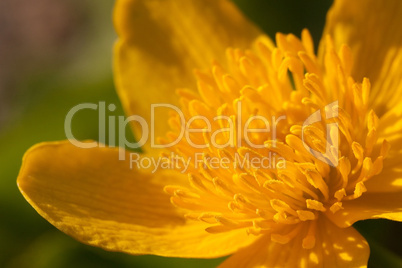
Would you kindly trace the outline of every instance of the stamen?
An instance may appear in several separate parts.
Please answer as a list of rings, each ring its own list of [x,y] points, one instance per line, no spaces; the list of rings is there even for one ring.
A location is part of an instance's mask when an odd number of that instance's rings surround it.
[[[343,188],[341,189],[336,191],[334,195],[335,198],[339,201],[341,201],[343,198],[344,197],[347,195],[346,192],[345,188]]]
[[[320,202],[316,200],[308,199],[306,201],[307,208],[319,211],[325,212],[326,210],[326,209],[323,204],[323,203]]]
[[[352,174],[355,174],[361,167],[363,163],[363,161],[364,151],[362,147],[359,143],[355,142],[353,142],[351,148],[352,146],[353,153],[358,162],[357,163],[353,170],[352,169]]]
[[[303,45],[306,49],[306,50],[310,55],[314,55],[314,43],[309,31],[307,29],[303,29],[302,31],[301,38]]]
[[[345,157],[341,157],[339,161],[339,170],[341,174],[342,180],[342,188],[344,188],[347,186],[348,182],[349,175],[351,170],[351,165],[349,159]]]
[[[342,204],[341,202],[336,202],[330,207],[330,211],[334,214],[338,211],[342,209],[343,209]]]
[[[314,213],[308,210],[298,210],[296,211],[298,215],[300,220],[302,221],[306,221],[310,220],[311,221],[316,219],[316,217]]]
[[[329,198],[329,191],[328,186],[323,179],[320,174],[319,174],[313,170],[309,169],[305,171],[305,175],[307,179],[308,182],[314,187],[320,190],[321,192],[324,196],[325,200],[328,200]]]
[[[299,215],[288,205],[288,204],[281,200],[277,199],[272,199],[271,201],[270,199],[270,204],[273,209],[278,212],[286,212],[295,216]]]

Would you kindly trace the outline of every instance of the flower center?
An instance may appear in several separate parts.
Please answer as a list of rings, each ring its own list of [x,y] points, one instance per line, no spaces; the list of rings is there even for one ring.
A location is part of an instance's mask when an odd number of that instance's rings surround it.
[[[185,218],[207,222],[206,232],[217,233],[242,228],[252,235],[267,234],[274,242],[287,243],[298,235],[303,235],[302,246],[307,249],[314,247],[316,224],[321,214],[335,214],[342,209],[342,201],[359,198],[366,190],[364,183],[373,176],[380,173],[389,147],[386,141],[377,142],[378,117],[373,110],[367,110],[370,91],[369,79],[365,79],[360,83],[355,82],[350,75],[352,67],[352,56],[348,46],[342,46],[339,52],[335,52],[331,39],[327,38],[323,63],[314,54],[313,42],[308,31],[304,29],[301,40],[293,35],[276,34],[276,46],[265,37],[259,38],[252,50],[227,49],[227,63],[224,67],[215,61],[209,71],[195,71],[198,92],[183,89],[176,91],[180,97],[185,122],[177,115],[172,115],[169,121],[172,129],[163,142],[175,141],[185,128],[185,137],[170,149],[176,156],[190,162],[190,167],[186,170],[189,183],[176,186],[166,186],[165,191],[170,194],[172,203],[187,211]]]

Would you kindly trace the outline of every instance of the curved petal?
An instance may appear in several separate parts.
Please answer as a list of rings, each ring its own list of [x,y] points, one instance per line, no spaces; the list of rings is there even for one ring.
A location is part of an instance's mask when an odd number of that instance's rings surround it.
[[[360,220],[382,218],[397,221],[402,221],[402,192],[382,193],[364,193],[361,197],[354,200],[342,202],[343,209],[334,214],[328,210],[327,214],[328,218],[329,218],[340,227],[347,227]]]
[[[398,192],[402,195],[402,154],[400,151],[399,158],[399,165],[391,165],[386,162],[384,164],[384,168],[382,172],[378,175],[373,177],[365,183],[366,188],[369,193],[387,193]]]
[[[160,103],[166,103],[178,105],[179,99],[175,94],[175,89],[184,87],[196,88],[193,70],[209,68],[213,59],[225,64],[225,51],[228,47],[243,48],[249,48],[260,32],[254,25],[247,20],[233,4],[226,0],[118,0],[115,7],[114,20],[119,39],[115,45],[114,54],[114,70],[117,89],[127,115],[139,115],[144,118],[147,123],[151,125],[151,104]],[[164,136],[168,129],[168,112],[174,111],[169,108],[157,108],[154,113],[155,137]],[[141,139],[143,130],[136,124],[132,124],[138,139]],[[150,144],[146,143],[145,150],[149,149]]]
[[[327,219],[323,219],[318,223],[316,235],[317,242],[314,248],[309,250],[302,248],[302,237],[295,238],[294,240],[284,245],[271,241],[269,236],[265,236],[252,245],[237,252],[226,260],[219,268],[251,267],[341,267],[366,267],[370,251],[366,240],[353,228],[340,229]]]
[[[402,94],[402,31],[399,29],[402,24],[402,1],[396,0],[379,1],[375,0],[357,0],[353,1],[343,0],[336,0],[328,13],[326,24],[324,31],[324,37],[328,34],[332,36],[338,50],[342,44],[346,44],[351,47],[354,58],[354,66],[352,72],[353,77],[359,81],[364,77],[368,77],[372,85],[372,91],[370,102],[378,114],[382,114],[391,107],[397,104],[401,98]]]
[[[82,149],[74,146],[68,142],[38,144],[26,153],[18,179],[18,185],[25,198],[41,215],[60,230],[84,243],[112,251],[118,251],[134,254],[152,254],[164,256],[211,258],[229,254],[253,241],[245,232],[232,232],[225,234],[212,235],[204,231],[205,226],[197,222],[187,222],[176,208],[170,203],[169,196],[163,192],[163,183],[171,183],[174,178],[171,174],[162,172],[155,176],[145,175],[138,170],[130,169],[130,155],[126,153],[126,161],[119,160],[119,149],[100,147],[88,149]]]

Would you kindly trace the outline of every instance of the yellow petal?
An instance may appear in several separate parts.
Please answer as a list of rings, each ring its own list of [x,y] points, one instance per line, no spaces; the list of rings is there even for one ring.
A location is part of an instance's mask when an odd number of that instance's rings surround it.
[[[382,114],[391,107],[395,106],[399,103],[402,96],[402,31],[399,29],[402,24],[402,1],[398,0],[389,0],[385,1],[371,0],[356,0],[352,1],[344,0],[336,0],[328,13],[323,38],[328,34],[334,39],[336,48],[339,49],[343,43],[351,47],[354,59],[354,65],[352,74],[357,81],[361,81],[363,77],[369,78],[372,85],[372,92],[370,101],[378,114]]]
[[[380,174],[371,178],[371,179],[364,183],[366,188],[369,193],[378,193],[382,192],[385,193],[398,192],[402,194],[402,158],[401,160],[402,154],[400,154],[399,162],[398,166],[389,166],[386,160],[384,164],[383,170]]]
[[[220,268],[251,267],[330,267],[366,267],[370,251],[366,240],[353,228],[340,229],[327,219],[321,219],[318,223],[315,246],[311,249],[306,249],[302,248],[302,241],[303,237],[297,237],[287,244],[281,244],[271,241],[270,236],[265,236],[250,246],[239,251],[230,257],[220,266]]]
[[[327,212],[327,216],[340,227],[346,227],[351,225],[355,222],[361,220],[382,218],[397,221],[402,221],[402,192],[382,193],[373,193],[367,192],[360,197],[354,200],[342,202],[343,209],[334,214],[331,212]]]
[[[18,179],[18,185],[25,198],[41,215],[60,230],[84,243],[112,251],[118,251],[134,254],[152,254],[166,256],[211,258],[230,254],[240,247],[248,245],[254,239],[247,236],[245,231],[234,232],[212,235],[205,231],[206,226],[198,222],[186,222],[184,218],[170,202],[169,197],[163,191],[162,182],[171,183],[174,178],[168,174],[162,174],[151,176],[142,174],[139,170],[131,169],[128,152],[125,161],[120,161],[118,149],[108,148],[100,148],[82,149],[74,146],[67,142],[37,144],[26,153]]]
[[[144,118],[149,125],[151,121],[151,104],[160,103],[166,103],[178,105],[178,99],[175,94],[176,88],[196,88],[193,70],[210,67],[213,59],[218,60],[221,64],[225,64],[225,51],[227,47],[244,48],[249,48],[252,42],[261,32],[244,17],[234,5],[226,0],[118,0],[115,7],[114,18],[115,24],[119,37],[114,50],[114,70],[117,89],[127,115],[137,114]],[[164,136],[168,128],[168,112],[174,110],[167,108],[157,108],[154,119],[156,136]],[[141,128],[134,124],[134,128],[137,139],[141,139]],[[145,150],[149,149],[146,145]]]

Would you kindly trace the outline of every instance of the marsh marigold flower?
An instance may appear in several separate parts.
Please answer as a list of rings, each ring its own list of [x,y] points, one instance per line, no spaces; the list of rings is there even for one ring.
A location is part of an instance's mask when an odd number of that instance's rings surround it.
[[[220,265],[226,267],[366,267],[370,249],[366,241],[351,225],[358,220],[380,218],[402,221],[401,137],[402,114],[402,33],[399,28],[402,22],[402,2],[397,0],[379,1],[357,1],[336,0],[327,16],[327,22],[317,56],[308,30],[302,31],[300,39],[292,34],[277,34],[274,42],[243,17],[234,5],[227,1],[148,0],[144,1],[118,0],[114,16],[119,39],[115,46],[115,77],[119,95],[127,115],[139,115],[149,122],[153,119],[158,146],[173,144],[166,149],[156,149],[149,143],[145,144],[143,157],[164,157],[172,162],[177,158],[190,163],[186,169],[179,165],[154,172],[130,166],[130,152],[125,152],[125,160],[119,160],[119,149],[101,145],[91,149],[78,148],[67,142],[37,144],[26,153],[18,180],[20,190],[31,205],[45,218],[62,231],[85,243],[113,251],[176,257],[209,258],[232,255]],[[159,109],[151,116],[150,105],[165,102],[179,107],[183,117]],[[142,137],[144,129],[133,124],[136,137]],[[244,127],[248,125],[249,131],[235,131]],[[189,161],[201,156],[201,162]]]

